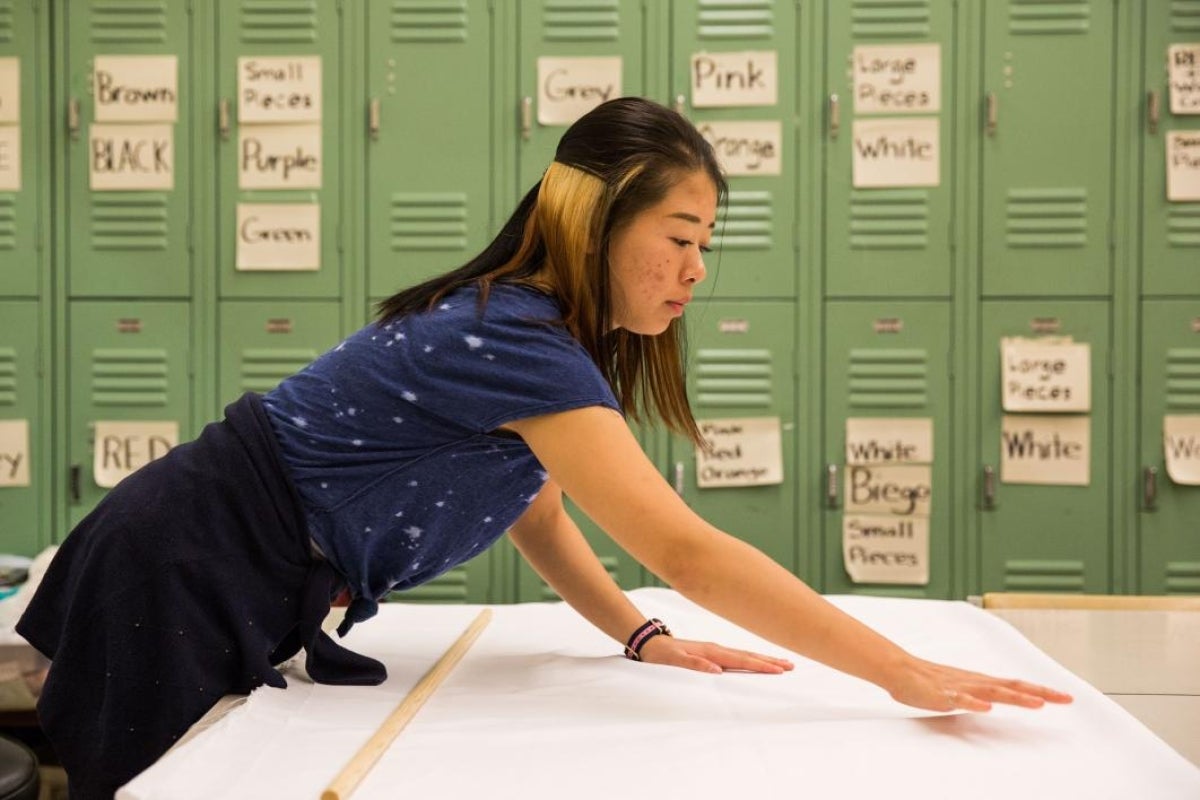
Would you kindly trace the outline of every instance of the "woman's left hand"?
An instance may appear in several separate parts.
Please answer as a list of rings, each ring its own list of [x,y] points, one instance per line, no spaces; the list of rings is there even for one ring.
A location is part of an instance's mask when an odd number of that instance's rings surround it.
[[[679,667],[709,673],[719,673],[729,670],[775,674],[792,670],[794,665],[790,661],[747,651],[734,649],[710,642],[698,642],[659,634],[646,641],[640,650],[641,661]]]
[[[1073,699],[1070,695],[1050,688],[1014,679],[1000,678],[919,659],[915,659],[894,672],[886,688],[895,700],[914,707],[937,711],[965,710],[979,712],[989,711],[993,703],[1009,704],[1026,708],[1040,708],[1046,703],[1070,703]]]

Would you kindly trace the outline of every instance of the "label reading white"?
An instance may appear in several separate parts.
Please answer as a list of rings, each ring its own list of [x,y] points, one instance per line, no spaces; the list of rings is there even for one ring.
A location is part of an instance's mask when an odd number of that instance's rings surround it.
[[[1200,200],[1200,130],[1195,131],[1170,131],[1166,133],[1167,187],[1167,197],[1170,202],[1192,202]]]
[[[693,54],[691,60],[691,89],[692,105],[697,108],[718,107],[773,106],[777,104],[778,92],[777,55],[775,51],[743,51],[745,52],[701,53]]]
[[[736,487],[779,484],[783,482],[781,420],[777,417],[697,420],[701,433],[709,448],[697,447],[695,453],[698,488]]]
[[[724,172],[729,175],[782,175],[781,145],[782,141],[782,124],[777,121],[707,121],[697,125],[698,130],[712,146]]]
[[[15,57],[2,57],[0,61],[0,124],[14,124],[20,122],[20,60]]]
[[[851,465],[890,464],[930,464],[933,460],[933,421],[929,418],[846,418],[846,464]]]
[[[179,442],[179,424],[174,421],[96,421],[94,425],[94,478],[97,485],[103,488],[112,488],[127,476],[146,464],[167,454]]]
[[[321,147],[322,129],[320,124],[283,124],[279,125],[242,125],[239,130],[239,189],[320,189],[322,181]]]
[[[139,56],[98,56],[94,58],[93,77],[93,93],[96,122],[176,122],[178,113],[177,57],[173,55]]]
[[[21,128],[17,126],[5,126],[0,126],[0,191],[19,191],[21,187],[22,162],[21,157]]]
[[[322,81],[320,56],[289,56],[285,57],[239,57],[238,62],[238,120],[240,124],[261,123],[320,122],[322,115]]]
[[[910,517],[846,514],[843,518],[843,557],[845,571],[855,583],[875,583],[925,585],[929,580],[929,519],[921,517]]]
[[[1053,343],[1034,339],[1006,338],[1001,341],[1002,368],[1002,408],[1010,412],[1081,412],[1090,410],[1090,344],[1069,342]]]
[[[1002,417],[1001,448],[1001,482],[1012,484],[1076,485],[1085,486],[1090,483],[1090,416],[1030,415],[1006,415]]]
[[[846,514],[857,513],[929,517],[931,508],[932,468],[928,466],[848,465],[846,469],[844,496],[844,506]]]
[[[317,270],[320,266],[320,208],[318,204],[252,204],[240,203],[237,208],[236,269],[244,271],[258,271]]]
[[[1164,452],[1167,472],[1173,482],[1184,485],[1200,485],[1200,415],[1165,415],[1163,423]]]
[[[1200,114],[1200,43],[1179,43],[1168,46],[1168,78],[1171,113],[1177,115]]]
[[[855,112],[861,114],[904,113],[935,113],[940,111],[940,80],[941,74],[940,45],[935,43],[854,47],[852,58],[853,64]]]
[[[538,85],[538,122],[543,125],[569,125],[603,102],[622,96],[622,59],[618,57],[581,57],[577,58],[541,57],[537,61]]]
[[[25,487],[30,485],[30,452],[28,420],[0,420],[0,487]]]
[[[853,187],[859,188],[938,186],[940,182],[940,139],[939,120],[935,118],[879,118],[875,119],[856,119],[853,124]]]
[[[90,188],[95,191],[144,190],[169,190],[173,188],[173,126],[169,124],[126,124],[120,125],[96,124],[91,126],[89,136]]]

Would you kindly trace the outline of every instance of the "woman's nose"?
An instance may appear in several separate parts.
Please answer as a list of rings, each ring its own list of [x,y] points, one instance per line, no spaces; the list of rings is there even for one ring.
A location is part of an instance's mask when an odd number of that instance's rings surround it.
[[[695,257],[689,259],[685,267],[683,278],[684,282],[690,284],[697,284],[703,281],[707,274],[703,258],[703,254],[697,251]]]

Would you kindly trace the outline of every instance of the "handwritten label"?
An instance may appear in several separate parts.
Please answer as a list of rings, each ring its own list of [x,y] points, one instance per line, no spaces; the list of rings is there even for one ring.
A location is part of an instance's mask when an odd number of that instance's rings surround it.
[[[94,425],[94,451],[93,468],[95,483],[102,488],[112,488],[127,476],[146,464],[167,454],[179,442],[179,424],[174,421],[96,421]]]
[[[1188,202],[1200,200],[1200,131],[1169,131],[1166,135],[1167,183],[1167,195],[1169,201]]]
[[[286,57],[242,57],[238,59],[238,119],[241,124],[254,123],[320,122],[322,116],[322,89],[321,56],[302,57],[290,56]]]
[[[1165,415],[1163,423],[1164,452],[1167,472],[1174,483],[1185,485],[1200,485],[1200,415]]]
[[[90,153],[90,189],[97,191],[130,190],[169,190],[173,188],[173,126],[168,124],[119,125],[97,124],[91,126],[89,137]]]
[[[907,186],[937,186],[940,182],[940,140],[939,121],[935,118],[881,118],[877,119],[856,119],[853,124],[853,184],[855,188],[902,187]]]
[[[844,495],[844,505],[846,514],[857,513],[929,517],[931,506],[932,468],[928,466],[849,465],[846,471]]]
[[[725,173],[729,175],[782,175],[781,145],[782,141],[782,124],[777,121],[758,121],[752,122],[730,121],[712,121],[699,124],[697,129],[712,146]]]
[[[1013,484],[1076,485],[1084,486],[1090,484],[1090,416],[1026,415],[1005,415],[1002,420],[1001,445],[1001,482]]]
[[[846,514],[843,518],[843,559],[846,572],[855,583],[875,583],[925,585],[929,580],[929,522],[928,518]]]
[[[1200,114],[1200,43],[1178,43],[1168,46],[1168,79],[1170,98],[1170,110],[1175,115]]]
[[[178,111],[177,56],[171,55],[141,56],[98,56],[94,58],[93,77],[93,94],[96,122],[176,122]]]
[[[697,53],[691,56],[691,94],[693,107],[726,107],[773,106],[777,104],[778,92],[777,55],[775,51],[745,51],[747,52]]]
[[[318,204],[250,204],[240,203],[237,209],[236,269],[244,271],[273,270],[317,270],[320,266],[320,208]]]
[[[0,487],[25,487],[30,485],[30,459],[29,426],[27,420],[0,420]]]
[[[576,58],[540,57],[537,61],[538,87],[538,122],[543,125],[569,125],[601,103],[622,96],[622,59],[618,57],[582,57]]]
[[[852,55],[855,111],[860,114],[899,113],[935,113],[940,111],[940,78],[941,74],[940,45],[935,43],[855,47]]]
[[[698,420],[699,429],[708,447],[696,447],[697,484],[699,488],[738,487],[779,484],[783,482],[782,445],[780,419],[776,417]]]
[[[0,126],[0,191],[19,191],[21,187],[21,128],[17,126],[6,126]]]
[[[283,124],[279,125],[243,125],[239,131],[239,189],[293,189],[320,188],[322,181],[321,145],[322,131],[320,124]]]
[[[928,418],[847,418],[846,423],[846,464],[851,465],[892,464],[930,464],[933,460],[933,420]]]
[[[1001,340],[1002,368],[1002,407],[1007,412],[1078,412],[1090,410],[1090,345],[1083,343],[1062,342],[1017,338],[1006,338]]]
[[[20,122],[20,60],[15,57],[2,57],[0,61],[0,124],[14,124]]]

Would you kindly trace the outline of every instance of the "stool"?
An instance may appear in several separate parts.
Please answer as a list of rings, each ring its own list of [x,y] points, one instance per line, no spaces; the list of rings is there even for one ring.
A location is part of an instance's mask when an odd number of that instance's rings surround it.
[[[37,800],[39,794],[40,782],[37,759],[34,753],[22,743],[0,736],[0,800]]]

